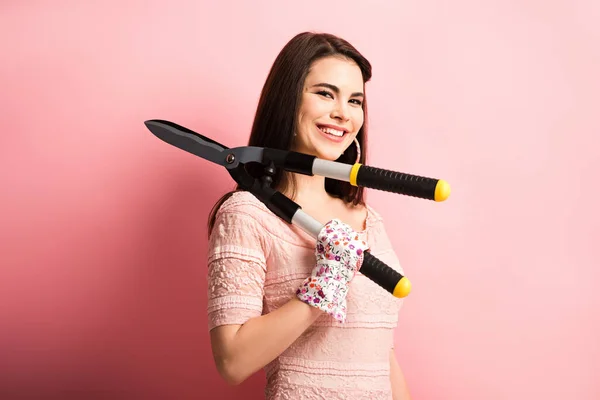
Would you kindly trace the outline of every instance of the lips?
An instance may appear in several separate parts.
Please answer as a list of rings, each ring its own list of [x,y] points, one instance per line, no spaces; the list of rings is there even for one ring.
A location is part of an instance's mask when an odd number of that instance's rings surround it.
[[[322,125],[317,125],[317,129],[321,134],[321,135],[330,140],[337,143],[344,141],[345,135],[347,132],[347,130],[336,127],[334,128],[330,126]]]
[[[334,136],[341,137],[346,133],[348,132],[348,130],[344,128],[336,126],[330,125],[317,125],[317,128],[321,130],[323,132]]]

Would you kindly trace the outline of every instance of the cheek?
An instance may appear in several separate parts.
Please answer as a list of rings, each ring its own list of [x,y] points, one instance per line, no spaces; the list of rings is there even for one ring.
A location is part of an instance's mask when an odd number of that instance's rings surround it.
[[[311,96],[306,98],[301,107],[301,111],[302,115],[306,121],[304,122],[310,122],[315,119],[323,117],[324,115],[328,115],[330,106],[325,102],[320,100],[315,96]]]
[[[355,113],[353,113],[353,120],[357,131],[361,128],[364,122],[364,113],[362,109],[357,109]]]

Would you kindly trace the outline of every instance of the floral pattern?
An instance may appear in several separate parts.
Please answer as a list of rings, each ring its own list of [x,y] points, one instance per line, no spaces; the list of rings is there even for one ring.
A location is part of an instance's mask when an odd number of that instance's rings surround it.
[[[348,292],[348,285],[362,265],[364,255],[364,251],[368,249],[368,244],[359,238],[358,234],[348,225],[337,219],[333,219],[327,223],[319,233],[315,250],[316,260],[316,265],[312,273],[297,290],[296,294],[299,299],[310,305],[318,308],[331,315],[340,322],[345,322],[346,316],[346,296]]]

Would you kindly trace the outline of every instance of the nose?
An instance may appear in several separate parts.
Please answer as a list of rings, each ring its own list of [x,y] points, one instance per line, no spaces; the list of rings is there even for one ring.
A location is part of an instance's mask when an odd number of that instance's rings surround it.
[[[333,109],[331,113],[331,117],[338,120],[343,121],[348,121],[350,117],[348,106],[345,102],[341,101],[338,101]]]

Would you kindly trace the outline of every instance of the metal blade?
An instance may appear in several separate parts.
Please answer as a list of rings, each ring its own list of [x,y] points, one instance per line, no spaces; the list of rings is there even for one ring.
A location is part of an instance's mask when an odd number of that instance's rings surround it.
[[[228,148],[208,138],[179,125],[169,121],[154,119],[156,120],[149,120],[144,122],[148,129],[156,136],[162,140],[174,146],[205,159],[223,166],[225,165],[225,155],[224,150],[227,150]]]

